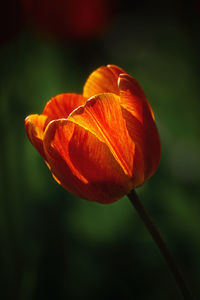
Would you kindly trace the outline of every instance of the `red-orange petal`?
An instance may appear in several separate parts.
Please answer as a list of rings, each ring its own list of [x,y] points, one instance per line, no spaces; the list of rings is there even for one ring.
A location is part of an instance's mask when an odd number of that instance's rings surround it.
[[[62,185],[66,189],[79,197],[92,201],[96,201],[102,203],[110,203],[117,200],[130,191],[132,184],[129,177],[125,175],[122,169],[111,153],[107,145],[98,139],[94,134],[77,124],[65,119],[62,119],[53,121],[47,126],[44,137],[44,148],[50,169],[56,181]]]
[[[86,102],[86,100],[82,95],[73,93],[64,93],[56,96],[50,99],[45,106],[43,112],[43,114],[48,116],[49,117],[49,121],[58,119],[63,118],[67,118],[70,113],[75,109],[82,105]]]
[[[119,96],[111,93],[97,95],[89,99],[84,107],[81,107],[73,112],[68,119],[93,133],[100,141],[106,143],[114,157],[118,162],[123,170],[125,174],[132,178],[132,182],[134,187],[135,187],[143,183],[144,177],[144,173],[143,162],[141,153],[137,147],[135,147],[135,142],[131,138],[128,131],[126,126],[126,122],[123,117],[122,110],[119,101]]]
[[[119,91],[117,83],[118,78],[121,73],[125,73],[125,71],[118,67],[114,65],[109,65],[107,66],[103,66],[92,72],[86,81],[86,82],[83,89],[83,96],[87,98],[89,98],[97,94],[104,93],[108,93],[106,92],[112,93],[119,94]]]
[[[151,177],[156,170],[159,164],[161,151],[159,135],[156,127],[153,112],[151,107],[142,89],[135,79],[127,74],[120,75],[118,83],[120,91],[120,102],[123,108],[123,115],[126,120],[128,130],[130,135],[135,142],[140,148],[143,154],[144,160],[144,172],[145,180]]]
[[[32,114],[34,115],[29,115],[25,120],[25,128],[27,135],[29,139],[32,144],[43,157],[46,160],[43,148],[43,138],[44,130],[48,122],[48,117],[44,115]]]

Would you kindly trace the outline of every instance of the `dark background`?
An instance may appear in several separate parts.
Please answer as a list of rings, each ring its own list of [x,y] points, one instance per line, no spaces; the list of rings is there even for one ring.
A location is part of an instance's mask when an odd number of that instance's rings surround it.
[[[103,205],[76,198],[59,186],[53,179],[43,160],[29,142],[24,129],[24,118],[31,113],[41,113],[46,102],[54,95],[64,92],[82,92],[83,85],[90,72],[101,65],[116,64],[123,68],[137,79],[143,87],[154,110],[161,139],[162,147],[161,163],[155,175],[137,191],[144,204],[157,224],[183,273],[196,298],[200,298],[199,284],[200,280],[200,188],[199,121],[200,99],[199,92],[200,6],[198,1],[131,1],[105,1],[103,9],[106,18],[100,17],[100,29],[82,32],[73,29],[79,19],[74,12],[70,14],[75,24],[67,25],[69,29],[66,34],[53,17],[49,20],[51,26],[39,22],[37,17],[41,12],[42,20],[46,20],[38,5],[33,13],[20,5],[18,1],[13,0],[1,3],[0,80],[0,241],[0,299],[40,300],[63,299],[153,299],[166,300],[180,299],[174,283],[161,256],[135,211],[126,197],[110,205]],[[100,8],[95,8],[91,15],[95,17],[90,26],[95,25],[96,15]],[[56,1],[56,7],[61,6],[59,14],[64,13],[62,6],[64,1]],[[45,10],[48,18],[48,10],[54,1],[50,1]],[[69,15],[61,17],[67,21]],[[56,35],[52,29],[56,26]]]

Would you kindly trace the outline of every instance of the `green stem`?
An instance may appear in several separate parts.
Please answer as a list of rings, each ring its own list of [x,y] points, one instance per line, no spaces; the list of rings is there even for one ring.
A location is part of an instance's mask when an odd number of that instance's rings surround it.
[[[149,232],[156,244],[159,249],[161,254],[166,262],[171,273],[174,278],[182,296],[184,300],[192,300],[193,298],[189,289],[187,286],[185,281],[180,271],[167,246],[157,228],[137,195],[135,191],[136,190],[133,190],[127,195],[141,218],[146,228]]]

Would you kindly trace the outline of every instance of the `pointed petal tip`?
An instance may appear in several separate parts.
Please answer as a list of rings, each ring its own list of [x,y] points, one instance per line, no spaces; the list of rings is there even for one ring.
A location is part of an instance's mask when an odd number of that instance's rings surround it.
[[[122,74],[126,74],[126,72],[121,68],[116,65],[112,64],[110,64],[106,66],[115,76],[119,77],[121,73]]]
[[[89,75],[88,79],[87,79],[83,89],[83,96],[87,98],[89,98],[94,95],[101,93],[105,93],[110,92],[119,95],[119,90],[117,85],[117,81],[120,74],[122,73],[126,73],[125,71],[117,66],[116,65],[108,64],[109,65],[99,67]]]
[[[146,96],[143,90],[143,89],[136,79],[128,74],[124,73],[123,73],[119,75],[118,82],[118,87],[120,91],[124,92],[129,91],[134,95],[140,97],[144,99],[146,99]]]
[[[45,155],[43,149],[43,136],[45,128],[48,122],[48,117],[44,115],[33,114],[26,117],[24,122],[25,128],[26,133],[29,139],[32,144],[40,154],[45,160]]]
[[[119,67],[113,64],[107,64],[106,67],[109,68],[115,68],[119,69]]]
[[[79,106],[84,104],[86,100],[82,95],[74,93],[61,93],[50,99],[46,104],[43,111],[43,114],[48,116],[50,121],[51,120],[59,119],[63,118],[67,118],[71,112]]]
[[[35,118],[39,115],[37,114],[33,114],[26,116],[24,120],[25,127],[29,124],[27,123],[31,123],[31,119],[34,118]]]
[[[132,84],[132,77],[129,75],[125,73],[121,73],[119,76],[118,81],[118,86],[121,91],[125,91],[129,89],[130,89],[130,88]]]
[[[26,124],[28,122],[29,116],[26,116],[24,122]]]
[[[40,116],[37,114],[33,114],[26,116],[26,118],[24,120],[24,125],[27,133],[28,135],[28,131],[27,131],[29,127],[30,126],[34,124],[34,121]]]
[[[129,74],[125,73],[122,73],[119,75],[120,79],[127,78],[127,79],[132,78]]]

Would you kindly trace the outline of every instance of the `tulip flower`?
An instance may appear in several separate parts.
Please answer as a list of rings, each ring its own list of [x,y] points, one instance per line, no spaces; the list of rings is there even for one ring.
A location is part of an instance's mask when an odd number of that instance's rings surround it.
[[[152,109],[139,83],[119,67],[112,65],[96,69],[88,78],[84,86],[82,95],[72,93],[60,94],[48,101],[41,115],[36,114],[28,116],[25,120],[25,127],[29,140],[45,160],[55,180],[67,190],[81,198],[102,203],[111,203],[119,199],[126,194],[135,208],[156,244],[168,266],[180,292],[185,300],[192,300],[193,298],[184,278],[157,228],[136,193],[135,188],[141,185],[154,174],[159,164],[160,158],[160,141]]]
[[[67,190],[81,198],[102,203],[110,203],[116,201],[136,187],[140,186],[153,175],[158,167],[160,159],[160,141],[153,112],[142,88],[136,80],[119,67],[112,65],[99,68],[91,73],[83,88],[83,94],[67,93],[57,95],[47,102],[42,113],[30,115],[25,119],[25,129],[30,141],[44,159],[55,180]]]

